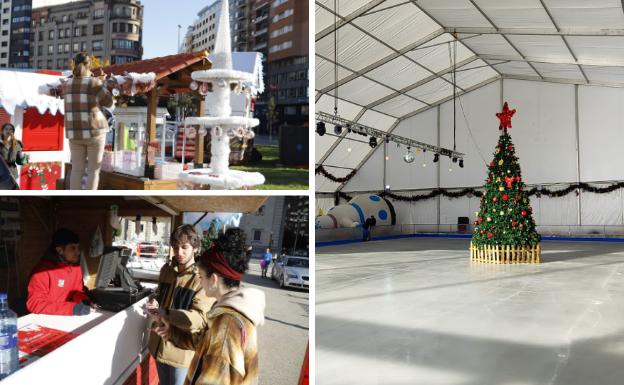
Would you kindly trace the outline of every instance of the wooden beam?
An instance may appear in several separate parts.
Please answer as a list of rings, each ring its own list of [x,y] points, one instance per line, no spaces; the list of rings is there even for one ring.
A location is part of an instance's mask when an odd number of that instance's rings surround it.
[[[155,86],[153,89],[149,91],[148,96],[148,103],[147,126],[147,137],[150,142],[156,140],[156,116],[158,101],[158,91]]]
[[[203,167],[204,159],[204,147],[205,143],[204,136],[198,135],[196,136],[195,155],[195,167]],[[200,96],[198,99],[198,116],[203,116],[204,114],[205,102],[204,98]]]

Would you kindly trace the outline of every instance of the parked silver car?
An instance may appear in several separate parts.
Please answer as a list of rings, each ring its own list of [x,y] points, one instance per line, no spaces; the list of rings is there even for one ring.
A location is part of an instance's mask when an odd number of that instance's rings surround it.
[[[309,259],[305,257],[291,256],[279,256],[274,262],[271,271],[271,278],[278,281],[281,287],[293,287],[309,289]]]

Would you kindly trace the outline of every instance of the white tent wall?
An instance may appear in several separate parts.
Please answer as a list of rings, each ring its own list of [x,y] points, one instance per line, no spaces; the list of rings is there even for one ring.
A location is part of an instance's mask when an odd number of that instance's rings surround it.
[[[523,179],[526,184],[551,183],[568,183],[577,181],[577,169],[575,107],[575,86],[562,84],[513,80],[505,80],[503,84],[504,100],[508,101],[510,108],[518,109],[512,120],[513,127],[509,131],[516,149],[516,154],[520,161]],[[488,129],[491,134],[496,129],[497,125]],[[494,146],[490,146],[488,153],[492,153]]]
[[[386,165],[386,183],[394,190],[433,188],[438,187],[437,174],[437,165],[432,162],[433,158],[433,153],[429,152],[418,152],[414,149],[410,150],[416,154],[416,160],[410,164],[404,162],[403,158],[407,150],[405,146],[398,147],[393,143],[389,143],[387,152],[389,159]],[[406,120],[397,125],[394,133],[401,136],[412,138],[416,138],[420,141],[428,143],[437,143],[438,138],[437,131],[437,109],[434,108],[416,116],[412,119]],[[375,153],[383,153],[383,148],[378,148]],[[378,159],[383,160],[382,156]],[[423,162],[426,166],[422,167]]]
[[[498,127],[499,121],[494,114],[501,110],[500,95],[500,81],[499,81],[462,96],[456,102],[456,131],[457,151],[467,154],[464,160],[464,168],[459,168],[458,164],[454,163],[447,157],[440,157],[440,180],[442,188],[449,188],[471,186],[482,186],[487,176],[487,170],[484,162],[489,162],[498,137]],[[440,145],[445,148],[453,149],[453,101],[444,103],[440,107]]]
[[[352,179],[347,183],[345,191],[366,191],[368,190],[379,191],[384,189],[383,180],[383,174],[384,172],[383,167],[384,163],[383,158],[383,145],[380,145],[369,159]]]
[[[595,87],[509,79],[505,79],[480,88],[461,97],[461,105],[457,101],[457,150],[466,153],[465,166],[462,170],[445,157],[440,157],[439,172],[441,188],[479,187],[484,184],[487,170],[479,153],[489,162],[499,134],[498,121],[494,114],[499,111],[504,99],[517,111],[510,130],[521,165],[525,183],[556,190],[578,181],[591,183],[624,180],[624,152],[620,151],[624,136],[624,88]],[[532,196],[531,201],[537,225],[559,227],[582,225],[624,225],[624,194],[620,190],[607,194],[582,193],[578,196],[573,193],[562,197]],[[386,179],[393,192],[403,195],[425,194],[437,184],[436,164],[432,163],[432,154],[418,154],[415,162],[408,165],[401,159],[406,150],[391,143],[387,146],[389,159],[386,164]],[[438,204],[440,224],[456,224],[459,216],[467,216],[474,220],[479,206],[479,199],[466,197],[453,199],[443,197],[415,203],[394,201],[398,216],[398,223],[436,223],[438,219]],[[359,191],[380,191],[383,183],[383,149],[381,145],[360,168],[355,177],[340,190],[351,195]],[[437,143],[437,106],[398,123],[393,133],[433,144]],[[440,145],[452,149],[452,100],[440,105]],[[427,164],[426,171],[421,167],[424,159]],[[469,125],[474,141],[468,131]]]

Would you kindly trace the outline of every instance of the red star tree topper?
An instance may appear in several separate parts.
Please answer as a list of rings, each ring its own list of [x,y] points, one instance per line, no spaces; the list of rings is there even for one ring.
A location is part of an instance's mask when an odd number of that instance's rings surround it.
[[[503,108],[502,112],[498,113],[496,113],[497,118],[500,120],[499,129],[500,130],[504,130],[505,134],[507,132],[507,128],[511,128],[512,127],[511,120],[516,111],[516,109],[514,109],[510,110],[507,102],[505,102]]]

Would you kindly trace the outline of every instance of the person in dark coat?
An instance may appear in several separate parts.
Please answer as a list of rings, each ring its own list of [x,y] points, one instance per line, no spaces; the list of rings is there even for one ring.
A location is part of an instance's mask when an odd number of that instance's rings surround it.
[[[19,176],[16,166],[25,164],[27,160],[26,156],[23,152],[23,145],[15,136],[15,128],[11,123],[7,123],[2,126],[1,132],[0,149],[0,155],[5,161],[9,168],[10,173],[15,180],[18,180]]]
[[[372,232],[373,227],[376,225],[376,219],[373,214],[371,217],[367,218],[364,223],[363,226],[363,241],[369,241],[371,240]]]

